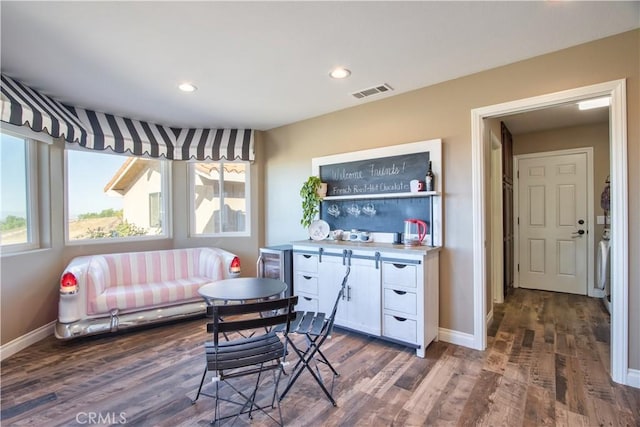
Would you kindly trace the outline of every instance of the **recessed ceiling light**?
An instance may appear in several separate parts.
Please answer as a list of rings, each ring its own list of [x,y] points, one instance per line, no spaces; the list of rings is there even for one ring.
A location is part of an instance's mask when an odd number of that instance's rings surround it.
[[[331,77],[335,79],[343,79],[349,77],[351,73],[351,71],[343,67],[336,67],[329,73],[330,77]]]
[[[603,107],[610,105],[610,97],[604,97],[600,98],[596,98],[578,102],[579,110],[586,110]]]
[[[194,92],[197,88],[193,84],[186,82],[181,84],[178,87],[181,91],[186,92]]]

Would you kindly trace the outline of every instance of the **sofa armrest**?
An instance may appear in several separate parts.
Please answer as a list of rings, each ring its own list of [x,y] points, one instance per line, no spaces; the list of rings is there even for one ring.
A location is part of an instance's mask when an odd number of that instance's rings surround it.
[[[235,254],[219,248],[202,248],[201,254],[200,265],[202,270],[201,272],[203,276],[216,280],[231,278],[230,267],[233,260],[236,256]]]

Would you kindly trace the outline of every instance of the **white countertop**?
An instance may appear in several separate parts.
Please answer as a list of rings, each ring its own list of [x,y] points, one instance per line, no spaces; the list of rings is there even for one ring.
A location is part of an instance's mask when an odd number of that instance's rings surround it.
[[[442,248],[438,246],[434,247],[424,245],[420,246],[406,246],[402,244],[371,242],[371,243],[348,241],[339,241],[328,239],[318,241],[310,239],[290,242],[295,246],[304,246],[317,249],[322,248],[326,248],[347,249],[347,248],[373,252],[378,251],[391,252],[418,255],[425,255],[431,252],[438,251]]]

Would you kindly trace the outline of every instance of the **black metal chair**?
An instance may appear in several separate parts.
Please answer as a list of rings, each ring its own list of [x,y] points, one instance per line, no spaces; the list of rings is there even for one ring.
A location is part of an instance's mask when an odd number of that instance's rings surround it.
[[[207,307],[207,314],[212,317],[212,322],[207,324],[207,332],[213,334],[213,341],[205,343],[206,365],[196,397],[191,401],[194,405],[201,394],[215,399],[215,413],[211,424],[219,424],[222,420],[248,413],[250,419],[254,410],[260,410],[282,427],[283,423],[279,400],[277,404],[279,422],[266,411],[267,407],[275,408],[275,398],[287,350],[286,336],[289,332],[291,322],[297,317],[294,308],[298,297],[290,297],[282,299],[233,305],[215,305]],[[273,394],[268,405],[260,405],[256,402],[262,373],[270,371],[273,373]],[[208,371],[214,373],[215,394],[207,394],[201,390]],[[220,401],[242,406],[238,412],[230,415],[220,416]],[[220,395],[221,382],[227,385],[244,400],[238,401]],[[247,392],[248,380],[228,381],[251,375],[257,376],[255,383]],[[252,329],[256,334],[243,338],[239,333]],[[281,339],[274,331],[274,327],[283,332],[285,339]],[[228,336],[229,340],[225,341],[222,337]]]
[[[350,272],[350,259],[332,310],[329,316],[320,312],[297,312],[297,318],[291,323],[290,332],[304,335],[307,347],[304,351],[297,347],[287,333],[286,338],[299,359],[292,370],[287,386],[278,399],[283,400],[295,382],[304,370],[309,371],[333,406],[338,406],[333,396],[333,388],[335,379],[339,374],[321,350],[321,346],[331,335],[339,302],[344,298],[346,286]],[[330,390],[326,387],[317,363],[325,364],[333,374]],[[315,372],[312,368],[311,363],[315,360]],[[283,329],[277,327],[278,331]]]

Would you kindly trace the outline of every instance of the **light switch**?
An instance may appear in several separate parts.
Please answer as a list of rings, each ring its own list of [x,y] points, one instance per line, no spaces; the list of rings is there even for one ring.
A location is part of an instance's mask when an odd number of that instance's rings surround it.
[[[603,215],[599,216],[597,216],[596,219],[598,221],[596,221],[598,225],[604,225],[605,223],[605,216]],[[608,217],[607,219],[607,223],[610,223],[610,221]]]

